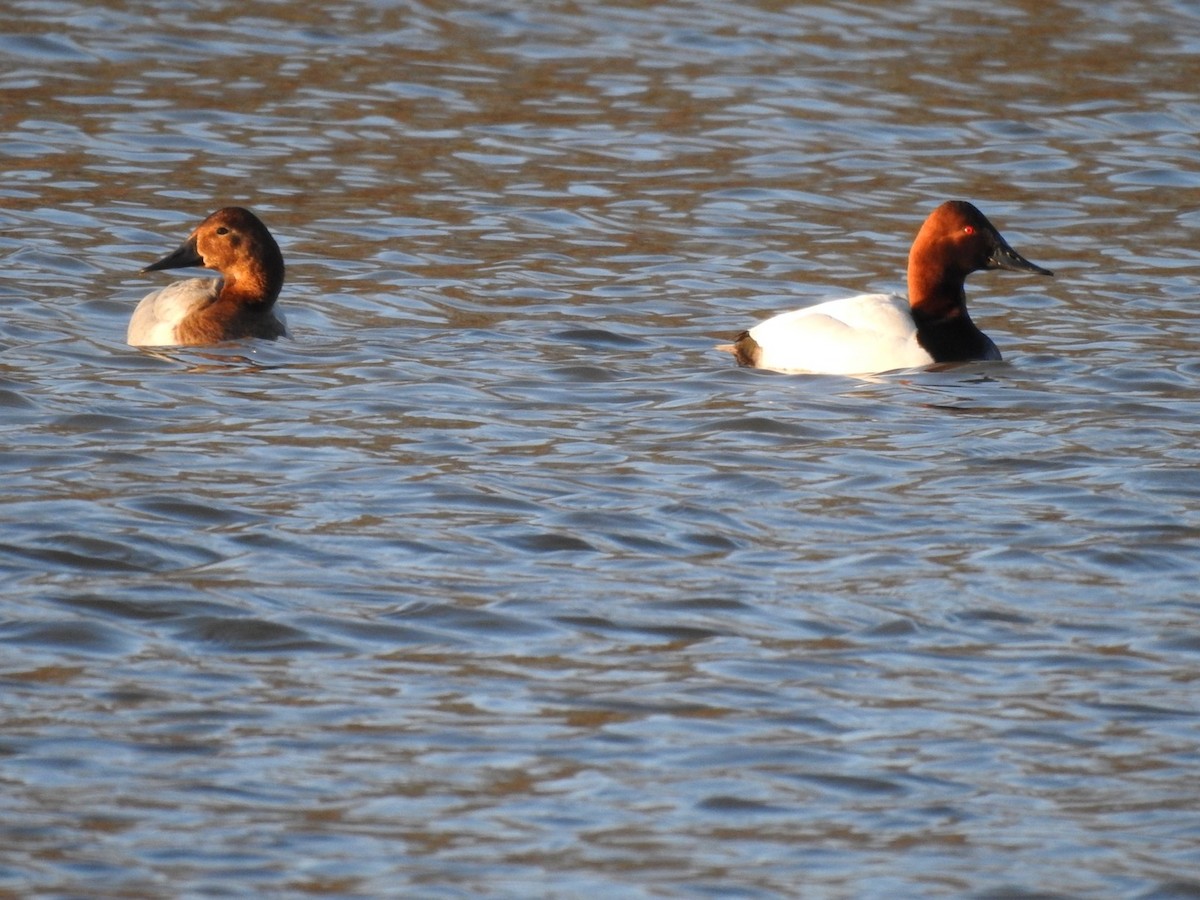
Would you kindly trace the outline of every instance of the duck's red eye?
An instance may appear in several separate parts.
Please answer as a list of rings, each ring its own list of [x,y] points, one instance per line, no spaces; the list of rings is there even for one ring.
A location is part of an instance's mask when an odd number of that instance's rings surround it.
[[[963,228],[963,233],[967,235],[972,235],[976,232],[973,226],[968,225]]]

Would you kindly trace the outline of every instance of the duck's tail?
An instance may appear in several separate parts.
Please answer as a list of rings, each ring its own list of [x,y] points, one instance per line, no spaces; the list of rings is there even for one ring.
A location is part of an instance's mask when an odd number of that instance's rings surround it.
[[[733,354],[739,365],[752,367],[757,366],[761,355],[761,349],[747,331],[742,331],[735,339],[734,343],[717,345],[715,349]]]

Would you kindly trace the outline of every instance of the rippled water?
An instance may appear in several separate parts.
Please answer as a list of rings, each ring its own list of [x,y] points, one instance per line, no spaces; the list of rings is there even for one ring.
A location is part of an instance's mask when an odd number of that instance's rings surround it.
[[[331,895],[336,896],[1198,896],[1199,457],[1200,13],[1186,2],[815,3],[383,3],[15,2],[1,10],[0,406],[4,409],[0,743],[0,893],[15,896]],[[713,345],[772,313],[859,289],[902,289],[906,247],[929,209],[953,196],[976,201],[1023,255],[1056,271],[1054,280],[984,272],[970,280],[973,312],[1007,360],[869,380],[739,370]],[[290,267],[283,299],[295,340],[155,353],[125,347],[124,328],[136,299],[168,279],[136,271],[174,247],[207,212],[229,202],[252,206],[279,237]]]

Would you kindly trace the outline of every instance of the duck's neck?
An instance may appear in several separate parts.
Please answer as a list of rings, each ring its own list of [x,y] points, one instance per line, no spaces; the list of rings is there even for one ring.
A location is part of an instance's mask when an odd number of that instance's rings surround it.
[[[248,259],[238,265],[222,269],[223,284],[220,294],[220,302],[230,302],[249,309],[267,310],[274,304],[280,293],[285,279],[285,268],[280,250],[271,240],[251,247],[254,252],[247,254]]]
[[[973,322],[967,310],[965,292],[965,274],[939,265],[921,265],[921,259],[910,259],[908,275],[909,300],[912,317],[917,327],[917,341],[938,363],[971,360],[997,360],[1001,357],[995,345]]]
[[[239,275],[235,275],[231,272],[225,272],[222,285],[220,300],[223,304],[233,304],[237,306],[268,308],[277,300],[284,282],[280,278],[267,278],[264,272],[243,272]]]
[[[917,342],[928,352],[935,362],[955,362],[971,360],[1000,360],[1001,356],[994,343],[973,323],[964,305],[948,316],[930,317],[914,306],[911,311],[917,328]]]
[[[267,270],[256,267],[238,272],[227,272],[223,274],[223,282],[218,302],[234,304],[241,307],[267,309],[271,307],[277,299],[282,287],[283,277],[271,277]]]
[[[909,258],[907,276],[909,302],[916,316],[918,312],[928,320],[948,319],[966,315],[965,280],[967,273],[946,265],[942,258],[926,259],[919,255],[914,255]]]

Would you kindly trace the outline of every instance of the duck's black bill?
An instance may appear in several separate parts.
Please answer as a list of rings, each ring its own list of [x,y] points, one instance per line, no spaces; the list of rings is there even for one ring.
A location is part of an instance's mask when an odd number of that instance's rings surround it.
[[[996,268],[1034,273],[1048,276],[1052,276],[1053,272],[1028,261],[1009,246],[1003,239],[1000,237],[988,261],[988,268]]]
[[[204,262],[197,250],[195,239],[190,239],[169,255],[152,264],[145,267],[141,272],[193,267],[204,267]]]

